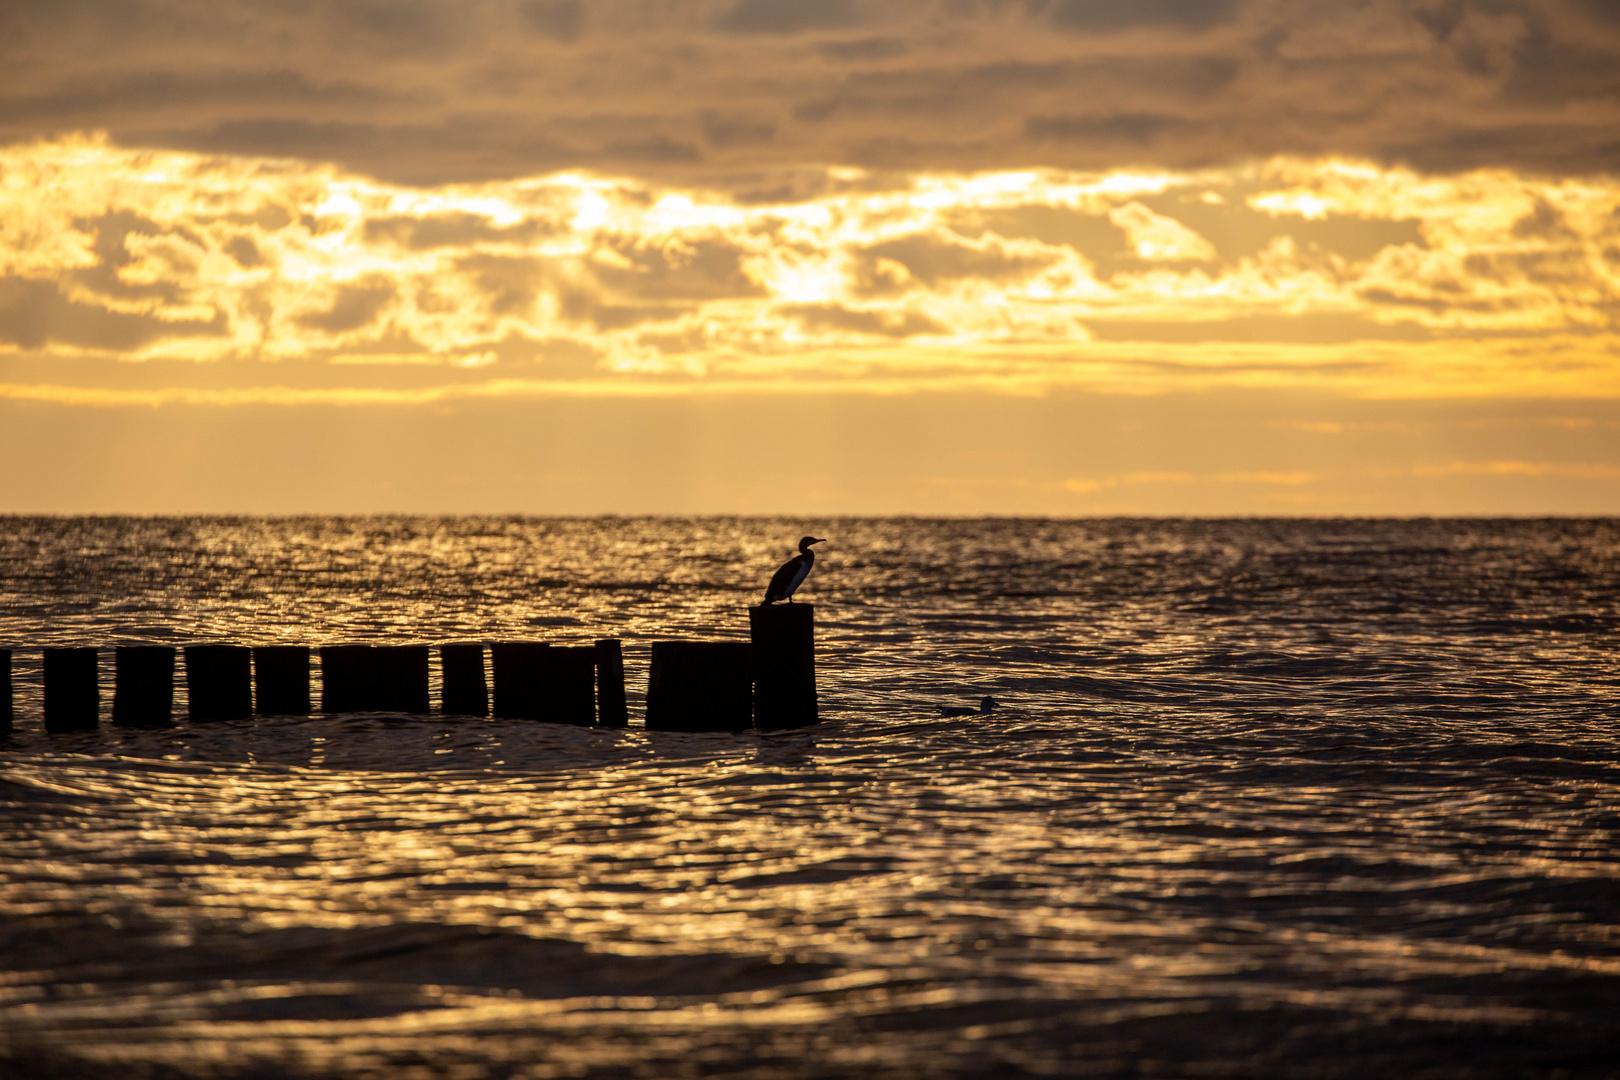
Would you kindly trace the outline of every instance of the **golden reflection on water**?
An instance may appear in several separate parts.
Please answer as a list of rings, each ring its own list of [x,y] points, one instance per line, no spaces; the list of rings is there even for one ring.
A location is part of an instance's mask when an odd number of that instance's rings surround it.
[[[1613,650],[1587,630],[1529,630],[1613,617],[1594,600],[1610,580],[1551,576],[1549,565],[1596,566],[1609,533],[1565,532],[1561,550],[1531,523],[1501,537],[1480,524],[1436,525],[1017,523],[844,523],[842,548],[815,571],[826,723],[780,736],[680,735],[436,717],[338,716],[43,736],[34,726],[26,655],[18,735],[0,757],[0,1050],[29,1075],[222,1075],[502,1077],[584,1075],[1178,1075],[1196,1066],[1231,1075],[1371,1075],[1463,1063],[1454,1075],[1520,1075],[1553,1061],[1575,1076],[1603,1074],[1617,993],[1614,740],[1597,687],[1616,673]],[[146,625],[193,637],[307,633],[307,641],[365,639],[438,618],[445,640],[481,636],[617,633],[626,639],[634,688],[649,636],[733,632],[756,563],[774,564],[768,523],[389,523],[189,524],[159,543],[152,522],[84,527],[85,579],[51,595],[15,571],[8,634],[55,604],[57,641],[138,637]],[[930,718],[933,704],[986,688],[1010,704],[992,722]],[[184,562],[196,533],[222,554],[203,571]],[[1566,582],[1507,604],[1527,578]],[[263,614],[270,600],[297,616],[280,626]],[[1515,552],[1510,574],[1481,570]]]

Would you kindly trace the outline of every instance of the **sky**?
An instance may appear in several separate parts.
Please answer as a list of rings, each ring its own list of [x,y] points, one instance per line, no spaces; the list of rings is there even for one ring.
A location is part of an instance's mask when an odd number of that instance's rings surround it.
[[[0,5],[0,513],[593,513],[1374,515],[1620,514],[1620,5],[1603,0],[58,0]]]

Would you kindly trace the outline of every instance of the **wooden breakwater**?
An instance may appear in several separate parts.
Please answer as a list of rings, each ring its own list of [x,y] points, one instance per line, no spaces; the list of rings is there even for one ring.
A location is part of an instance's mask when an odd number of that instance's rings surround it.
[[[430,674],[436,656],[440,678],[439,714],[514,719],[611,728],[628,726],[622,646],[618,639],[601,639],[589,644],[513,641],[396,645],[360,644],[255,646],[220,644],[119,646],[111,649],[114,679],[111,719],[116,726],[147,727],[173,724],[176,677],[185,679],[189,723],[247,719],[251,717],[366,712],[418,715],[431,713]],[[813,604],[753,607],[748,640],[652,642],[644,724],[649,730],[683,731],[779,730],[813,724],[819,719],[815,684]],[[48,734],[92,730],[100,726],[102,649],[93,647],[43,648],[43,728]],[[0,648],[0,738],[10,733],[14,719],[11,650]]]

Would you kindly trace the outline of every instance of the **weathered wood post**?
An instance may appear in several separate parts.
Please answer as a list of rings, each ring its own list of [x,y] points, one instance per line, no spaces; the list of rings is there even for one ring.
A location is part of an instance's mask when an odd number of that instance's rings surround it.
[[[549,665],[550,644],[537,642],[498,642],[490,645],[493,680],[493,715],[500,718],[542,720],[546,711],[544,697]]]
[[[425,645],[375,646],[373,654],[373,670],[378,692],[375,710],[420,715],[430,713],[429,683],[430,647]]]
[[[550,663],[545,689],[547,701],[542,719],[551,722],[582,726],[594,726],[596,719],[595,697],[596,651],[594,646],[553,646],[549,652]]]
[[[98,661],[96,648],[45,648],[43,664],[44,686],[44,727],[48,733],[60,733],[95,729],[99,723]]]
[[[311,711],[310,678],[310,649],[306,646],[277,645],[252,648],[256,714],[263,716],[308,716]]]
[[[718,641],[699,642],[681,641],[653,643],[647,699],[646,727],[650,730],[735,732],[749,729],[752,718],[752,683],[750,665],[751,645],[746,642]]]
[[[599,639],[594,644],[595,656],[597,704],[597,724],[602,727],[621,728],[628,726],[628,716],[625,693],[623,661],[620,641],[616,639]]]
[[[319,647],[321,671],[321,711],[325,713],[343,713],[361,711],[367,709],[366,692],[370,668],[368,652],[371,647],[363,645],[333,645]]]
[[[0,738],[10,737],[13,723],[13,697],[11,667],[11,649],[0,649]]]
[[[441,709],[442,714],[486,717],[490,714],[488,686],[485,673],[484,646],[480,643],[460,643],[439,645],[442,682]]]
[[[191,721],[233,720],[250,718],[253,712],[251,662],[251,650],[244,646],[222,645],[193,645],[184,648],[184,661],[189,704],[188,716]]]
[[[810,725],[819,722],[814,659],[814,604],[755,605],[749,609],[754,683],[754,723],[758,730],[779,730]]]
[[[329,713],[370,711],[425,713],[429,711],[428,688],[429,648],[425,646],[334,645],[321,647],[322,683],[322,712]]]
[[[123,646],[115,648],[115,687],[111,722],[121,726],[166,726],[172,723],[175,648],[171,646]]]

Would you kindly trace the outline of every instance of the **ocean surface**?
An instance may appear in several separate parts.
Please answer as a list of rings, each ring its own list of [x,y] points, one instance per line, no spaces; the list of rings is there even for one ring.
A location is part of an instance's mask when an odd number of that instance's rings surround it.
[[[0,645],[15,649],[16,730],[0,747],[0,1077],[167,1078],[872,1077],[1616,1078],[1620,1066],[1620,520],[879,520],[412,518],[166,519],[0,518]],[[621,731],[454,717],[362,714],[190,725],[179,693],[175,728],[44,735],[40,718],[40,646],[623,639],[633,726]],[[640,727],[650,642],[671,637],[747,637],[747,608],[804,531],[830,537],[798,599],[816,604],[821,725],[767,736],[649,733]],[[937,705],[971,705],[988,693],[1004,704],[989,717],[940,719]],[[102,659],[104,711],[111,701],[111,653]]]

